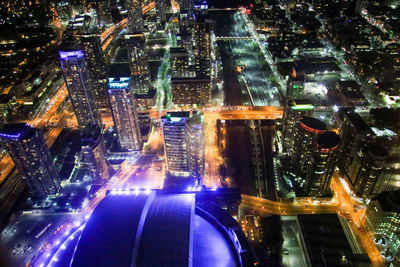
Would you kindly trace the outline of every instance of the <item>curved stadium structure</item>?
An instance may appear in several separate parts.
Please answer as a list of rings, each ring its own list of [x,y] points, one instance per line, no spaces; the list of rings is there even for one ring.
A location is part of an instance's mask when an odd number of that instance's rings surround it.
[[[216,266],[220,267],[229,266],[252,266],[252,258],[244,235],[239,225],[232,217],[213,202],[205,200],[197,201],[195,192],[169,192],[158,190],[153,191],[136,189],[110,191],[95,209],[87,223],[79,227],[60,243],[60,247],[49,259],[48,266],[117,266],[121,267],[128,266],[186,266],[205,267]]]

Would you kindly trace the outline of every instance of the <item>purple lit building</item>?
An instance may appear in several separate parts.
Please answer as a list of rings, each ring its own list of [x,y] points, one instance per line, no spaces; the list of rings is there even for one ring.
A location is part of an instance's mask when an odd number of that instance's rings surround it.
[[[186,192],[154,191],[136,188],[132,189],[110,191],[93,212],[86,224],[78,225],[75,230],[71,231],[71,236],[64,237],[52,251],[49,257],[40,262],[47,266],[138,266],[155,266],[159,267],[168,266],[218,267],[225,266],[253,266],[253,259],[248,244],[239,224],[229,214],[214,203],[205,199],[197,201],[197,192],[190,191]]]
[[[60,188],[60,181],[57,169],[54,164],[50,153],[42,134],[38,129],[32,128],[26,124],[7,124],[0,131],[0,140],[5,146],[19,172],[28,185],[31,194],[39,197],[51,194],[56,194]]]
[[[74,51],[59,51],[61,66],[69,94],[79,126],[82,128],[90,124],[95,124],[101,126],[101,119],[96,105],[94,92],[84,52],[80,50]]]

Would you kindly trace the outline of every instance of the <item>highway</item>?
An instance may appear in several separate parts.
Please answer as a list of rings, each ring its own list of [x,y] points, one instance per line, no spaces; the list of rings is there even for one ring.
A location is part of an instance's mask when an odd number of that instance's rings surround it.
[[[251,34],[249,27],[249,23],[241,12],[236,12],[234,18],[235,21],[233,29],[233,35],[235,35],[236,39],[230,41],[230,43],[235,61],[236,66],[239,66],[238,70],[240,70],[238,76],[240,81],[246,88],[249,94],[253,106],[280,106],[280,96],[278,90],[271,83],[271,78],[273,78],[273,74],[269,68],[269,64],[264,60],[262,52],[257,41]]]
[[[246,195],[242,195],[242,199],[241,208],[250,209],[262,216],[274,214],[285,215],[308,214],[336,213],[338,211],[338,207],[335,205],[329,205],[317,204],[313,205],[311,204],[289,203],[277,202],[256,197]]]

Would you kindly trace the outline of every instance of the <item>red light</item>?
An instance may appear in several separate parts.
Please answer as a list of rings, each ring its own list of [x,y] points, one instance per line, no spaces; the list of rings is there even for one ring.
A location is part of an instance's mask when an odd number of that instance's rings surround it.
[[[305,125],[305,124],[300,121],[300,123],[301,127],[307,131],[312,132],[317,134],[321,134],[325,132],[326,132],[326,130],[322,130],[314,129]]]
[[[250,4],[250,7],[253,8],[253,6],[254,5]]]

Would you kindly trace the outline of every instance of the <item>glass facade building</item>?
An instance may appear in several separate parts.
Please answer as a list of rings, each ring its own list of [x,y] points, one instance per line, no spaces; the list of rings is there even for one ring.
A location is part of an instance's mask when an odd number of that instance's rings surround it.
[[[40,197],[52,194],[56,194],[60,189],[60,182],[59,175],[43,136],[40,130],[31,127],[25,124],[7,124],[0,132],[0,141],[4,144],[18,171],[26,182],[28,186],[30,193],[35,196]]]

